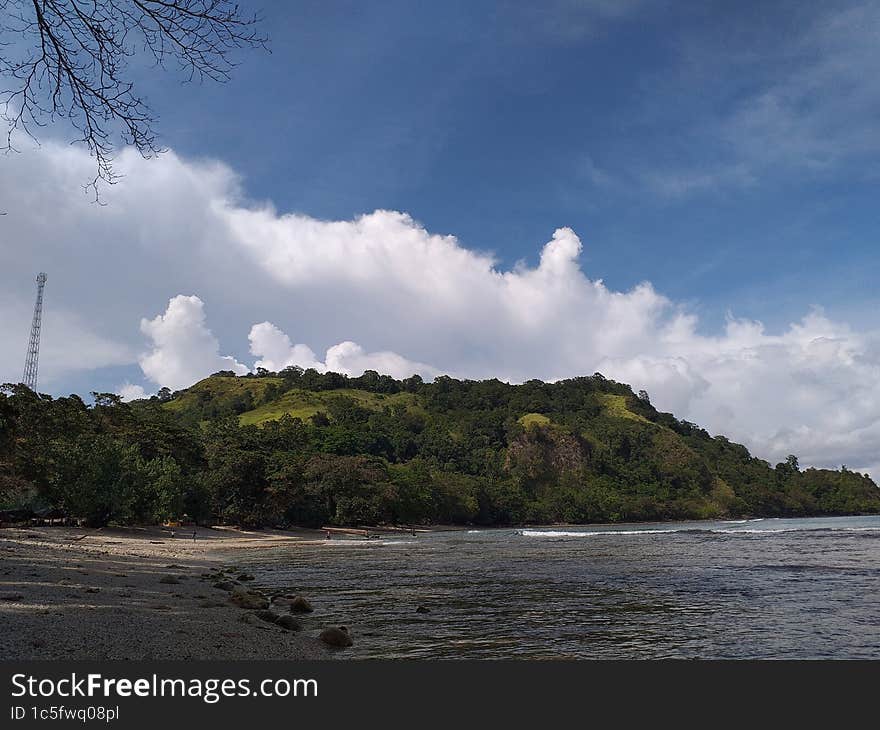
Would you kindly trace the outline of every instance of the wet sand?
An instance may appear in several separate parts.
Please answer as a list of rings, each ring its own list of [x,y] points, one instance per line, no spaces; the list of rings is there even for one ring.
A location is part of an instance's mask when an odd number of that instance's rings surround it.
[[[171,529],[158,527],[96,530],[58,527],[0,528],[0,659],[303,659],[330,658],[330,651],[316,637],[325,626],[318,610],[302,619],[302,631],[292,632],[257,618],[254,612],[240,609],[229,602],[229,592],[214,587],[216,570],[226,567],[229,579],[237,577],[236,562],[242,555],[267,548],[322,539],[323,533],[308,530],[250,532],[234,530],[198,528],[195,541],[192,528]]]

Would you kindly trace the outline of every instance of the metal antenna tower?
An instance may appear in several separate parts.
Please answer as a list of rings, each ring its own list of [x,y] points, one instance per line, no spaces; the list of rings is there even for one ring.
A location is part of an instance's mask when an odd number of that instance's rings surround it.
[[[44,287],[48,276],[42,272],[36,277],[37,293],[26,359],[22,383],[36,392],[41,325],[43,294]]]

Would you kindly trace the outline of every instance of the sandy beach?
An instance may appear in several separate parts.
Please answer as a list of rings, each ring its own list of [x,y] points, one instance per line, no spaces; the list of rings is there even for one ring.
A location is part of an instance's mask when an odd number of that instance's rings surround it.
[[[254,611],[240,608],[230,601],[230,591],[214,585],[225,580],[243,590],[248,584],[238,581],[237,560],[246,552],[322,538],[322,533],[305,530],[294,532],[264,531],[259,532],[198,528],[193,541],[193,528],[170,529],[161,527],[96,530],[58,527],[0,529],[0,659],[302,659],[329,658],[331,651],[316,638],[324,627],[319,608],[301,619],[302,629],[294,632],[260,619]],[[279,614],[287,612],[287,605],[272,605]]]

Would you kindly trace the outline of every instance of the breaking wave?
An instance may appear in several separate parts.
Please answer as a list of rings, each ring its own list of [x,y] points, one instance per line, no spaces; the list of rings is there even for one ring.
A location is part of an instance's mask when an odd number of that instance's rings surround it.
[[[576,538],[610,536],[627,536],[668,534],[712,534],[735,535],[755,535],[797,532],[876,532],[880,531],[880,527],[809,527],[805,526],[786,528],[760,528],[750,529],[733,527],[727,528],[684,528],[609,530],[581,530],[577,531],[524,529],[518,533],[525,537],[544,538]]]

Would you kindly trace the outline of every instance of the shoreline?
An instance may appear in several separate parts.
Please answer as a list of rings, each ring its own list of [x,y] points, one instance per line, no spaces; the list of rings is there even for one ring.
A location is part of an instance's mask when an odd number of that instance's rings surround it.
[[[42,526],[0,528],[0,624],[4,628],[0,659],[133,659],[226,660],[249,659],[293,660],[347,658],[348,652],[326,647],[317,636],[332,624],[322,609],[322,595],[303,594],[316,611],[294,616],[301,627],[290,630],[260,618],[269,594],[257,605],[242,607],[234,601],[232,591],[249,589],[249,582],[236,580],[261,551],[286,546],[313,546],[352,541],[349,534],[337,532],[329,541],[324,529],[265,530],[253,531],[231,527],[199,528],[140,527],[94,528]],[[596,523],[577,527],[621,527],[703,522],[696,519],[647,523]],[[416,528],[419,534],[487,528],[436,526]],[[287,602],[279,601],[269,607],[278,615],[287,615]],[[335,620],[355,624],[359,616],[337,616]],[[557,523],[544,528],[576,527]],[[353,528],[355,534],[366,528]]]
[[[0,659],[229,659],[328,659],[335,653],[316,638],[325,625],[318,610],[303,619],[301,631],[288,631],[230,603],[230,592],[215,587],[218,570],[234,567],[245,551],[282,545],[320,542],[313,531],[254,533],[235,530],[197,528],[195,542],[191,538],[193,528],[175,529],[175,538],[167,527],[92,529],[48,526],[0,529],[0,620],[4,637],[0,650]]]

